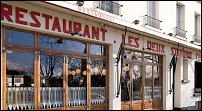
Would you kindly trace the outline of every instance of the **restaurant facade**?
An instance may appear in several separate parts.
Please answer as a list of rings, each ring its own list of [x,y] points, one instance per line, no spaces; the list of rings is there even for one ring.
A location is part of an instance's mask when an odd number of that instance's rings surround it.
[[[135,29],[129,26],[126,26],[115,23],[115,18],[111,16],[93,11],[84,12],[85,8],[77,6],[77,11],[67,8],[46,2],[1,1],[1,95],[1,109],[10,110],[62,109],[64,110],[73,109],[77,110],[81,109],[85,110],[102,109],[130,109],[134,110],[151,109],[167,109],[175,104],[175,107],[188,107],[182,101],[196,101],[200,101],[200,97],[193,96],[194,90],[187,91],[185,98],[183,95],[187,88],[194,89],[194,84],[196,68],[196,64],[201,62],[201,49],[187,45],[182,42],[175,41],[171,38],[167,39],[170,35],[164,35],[163,37],[159,37],[143,30]],[[177,57],[176,62],[170,62],[175,55]],[[120,52],[123,52],[120,59],[123,61],[118,62]],[[173,79],[173,73],[175,76],[174,83],[174,88],[172,87]],[[196,102],[192,102],[189,106],[194,106]],[[176,99],[170,99],[174,94]],[[176,70],[172,67],[176,63]],[[189,82],[181,82],[183,80]]]

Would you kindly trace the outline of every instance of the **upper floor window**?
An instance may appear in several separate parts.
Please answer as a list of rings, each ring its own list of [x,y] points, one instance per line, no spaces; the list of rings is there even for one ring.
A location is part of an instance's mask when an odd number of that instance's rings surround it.
[[[147,4],[147,15],[151,17],[156,18],[156,1],[148,1]]]
[[[108,12],[118,15],[120,15],[120,7],[122,7],[122,5],[118,4],[118,1],[99,1],[99,3],[98,8],[99,8]]]
[[[160,22],[163,22],[159,20],[158,19],[158,15],[157,10],[158,12],[158,6],[157,8],[158,4],[157,6],[158,2],[156,1],[148,1],[147,4],[147,15],[145,16],[146,20],[144,21],[146,21],[146,25],[148,25],[155,28],[160,29]]]
[[[200,27],[200,23],[201,25],[200,21],[200,17],[201,19],[200,15],[195,13],[195,31],[194,32],[196,36],[200,36],[200,31],[201,33]]]
[[[186,32],[188,32],[184,30],[185,28],[185,9],[184,5],[180,4],[177,4],[176,7],[176,24],[175,31],[176,35],[180,36],[181,37],[186,38]]]

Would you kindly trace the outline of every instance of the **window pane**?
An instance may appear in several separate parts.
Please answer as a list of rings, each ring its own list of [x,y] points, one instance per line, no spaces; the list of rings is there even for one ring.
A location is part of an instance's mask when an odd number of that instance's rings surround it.
[[[111,1],[102,1],[102,9],[109,12],[113,13],[113,2]]]
[[[85,59],[81,59],[69,58],[68,61],[68,88],[69,104],[67,105],[72,106],[77,106],[86,105],[86,95],[87,95],[86,93],[87,87],[86,83],[87,85],[87,71],[89,70],[86,70],[87,63]]]
[[[90,68],[91,70],[92,68],[91,75],[91,97],[92,101],[91,99],[91,104],[101,104],[105,103],[106,93],[105,95],[106,91],[106,62],[102,61],[91,61]]]
[[[40,46],[41,48],[45,48],[53,50],[60,50],[74,52],[82,53],[86,53],[86,44],[83,44],[85,43],[75,41],[67,40],[59,38],[55,38],[42,35],[40,35]]]
[[[41,103],[40,105],[42,109],[47,108],[62,107],[63,105],[63,56],[55,55],[48,55],[44,54],[40,56],[40,79],[41,85],[40,89],[41,99]]]
[[[6,43],[8,44],[23,45],[30,46],[34,46],[34,34],[32,33],[25,32],[12,30],[8,29],[6,31]]]
[[[105,52],[106,49],[105,46],[98,45],[92,44],[90,44],[90,54],[101,55],[106,55]]]
[[[126,63],[122,65],[125,67],[123,67],[123,71],[121,77],[122,75],[121,80],[121,101],[130,101],[130,94],[129,96],[130,92],[130,74],[129,76],[130,67],[129,69],[130,65]]]
[[[149,65],[145,65],[145,99],[152,99],[152,66]]]
[[[23,109],[24,106],[29,106],[25,108],[28,109],[33,109],[34,105],[34,77],[33,66],[34,56],[32,53],[28,53],[22,52],[12,51],[12,53],[7,53],[6,56],[7,61],[6,62],[6,78],[7,82],[6,93],[7,91],[6,98],[6,103],[8,107],[8,105],[19,106],[18,109]],[[12,107],[9,107],[10,111],[11,109]],[[15,107],[13,107],[13,109],[17,108]]]
[[[124,59],[128,59],[132,60],[141,61],[142,59],[142,53],[137,52],[128,50],[125,50],[124,57]]]
[[[161,85],[160,82],[161,84],[160,79],[159,72],[160,68],[159,70],[160,67],[158,66],[154,66],[154,98],[160,99],[161,97]]]
[[[144,62],[152,62],[153,58],[152,60],[152,55],[150,54],[144,54]]]
[[[159,63],[159,56],[157,55],[153,55],[154,64],[155,63]]]
[[[133,100],[141,100],[142,98],[142,75],[141,68],[139,64],[135,64],[133,67],[133,71],[132,75],[133,81]]]

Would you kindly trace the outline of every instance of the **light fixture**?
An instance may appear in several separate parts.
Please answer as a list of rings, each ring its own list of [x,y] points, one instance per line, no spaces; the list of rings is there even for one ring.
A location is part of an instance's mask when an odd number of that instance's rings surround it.
[[[71,71],[71,73],[73,76],[77,73],[75,71]]]
[[[106,69],[103,69],[102,72],[103,75],[106,75]]]
[[[98,67],[94,67],[93,70],[95,73],[96,75],[99,71]]]
[[[173,36],[173,33],[170,33],[167,35],[172,36]]]
[[[76,74],[80,74],[81,70],[80,69],[76,69]]]
[[[77,34],[79,33],[77,32],[73,33],[70,34],[73,36]]]
[[[150,48],[143,48],[143,50],[147,49],[148,50],[153,50],[153,49],[149,47]]]
[[[125,72],[129,71],[129,69],[128,65],[127,65],[123,67],[123,71]]]
[[[77,1],[76,5],[77,4],[79,6],[83,6],[84,2],[85,1]]]
[[[71,33],[72,36],[77,35],[82,36],[83,35],[81,31],[77,32]]]
[[[83,71],[83,75],[86,76],[86,71]]]
[[[136,20],[133,22],[135,25],[139,24],[140,21],[138,20]]]

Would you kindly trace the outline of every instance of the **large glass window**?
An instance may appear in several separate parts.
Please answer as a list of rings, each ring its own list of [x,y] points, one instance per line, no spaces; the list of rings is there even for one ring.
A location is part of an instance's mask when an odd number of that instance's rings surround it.
[[[53,50],[59,50],[66,51],[75,52],[82,53],[86,53],[87,49],[86,48],[86,44],[85,44],[81,42],[68,40],[60,38],[55,38],[43,35],[40,35],[40,46],[41,48],[45,48]]]
[[[22,45],[30,46],[34,46],[34,34],[32,33],[25,32],[13,30],[7,29],[6,32],[6,42],[7,44]]]
[[[87,68],[87,71],[86,69],[87,61],[85,59],[81,59],[69,58],[68,61],[68,97],[69,101],[68,105],[71,106],[78,106],[85,105],[87,104],[86,100],[87,80],[87,74],[89,73]]]
[[[40,108],[47,108],[62,107],[63,105],[63,56],[57,55],[53,55],[41,54],[40,59],[40,80],[41,84],[40,88],[41,100]]]
[[[5,47],[6,59],[2,59],[6,61],[6,74],[5,76],[3,72],[3,77],[6,76],[6,86],[5,90],[6,98],[2,101],[6,101],[7,109],[14,110],[23,110],[28,109],[28,110],[36,108],[39,109],[61,109],[69,107],[69,109],[73,109],[77,107],[84,109],[93,105],[100,104],[99,108],[107,109],[107,90],[106,86],[107,78],[107,63],[108,61],[106,55],[107,50],[107,46],[82,42],[75,40],[68,40],[63,38],[35,33],[28,33],[26,32],[8,29],[6,27],[5,32]],[[29,52],[34,50],[36,52]],[[33,104],[36,103],[37,105]]]
[[[20,110],[27,109],[33,109],[34,105],[34,66],[33,68],[34,55],[31,53],[23,52],[11,51],[11,52],[6,54],[6,85],[7,83],[6,92],[6,104],[8,109],[12,110],[16,110],[16,109]]]

